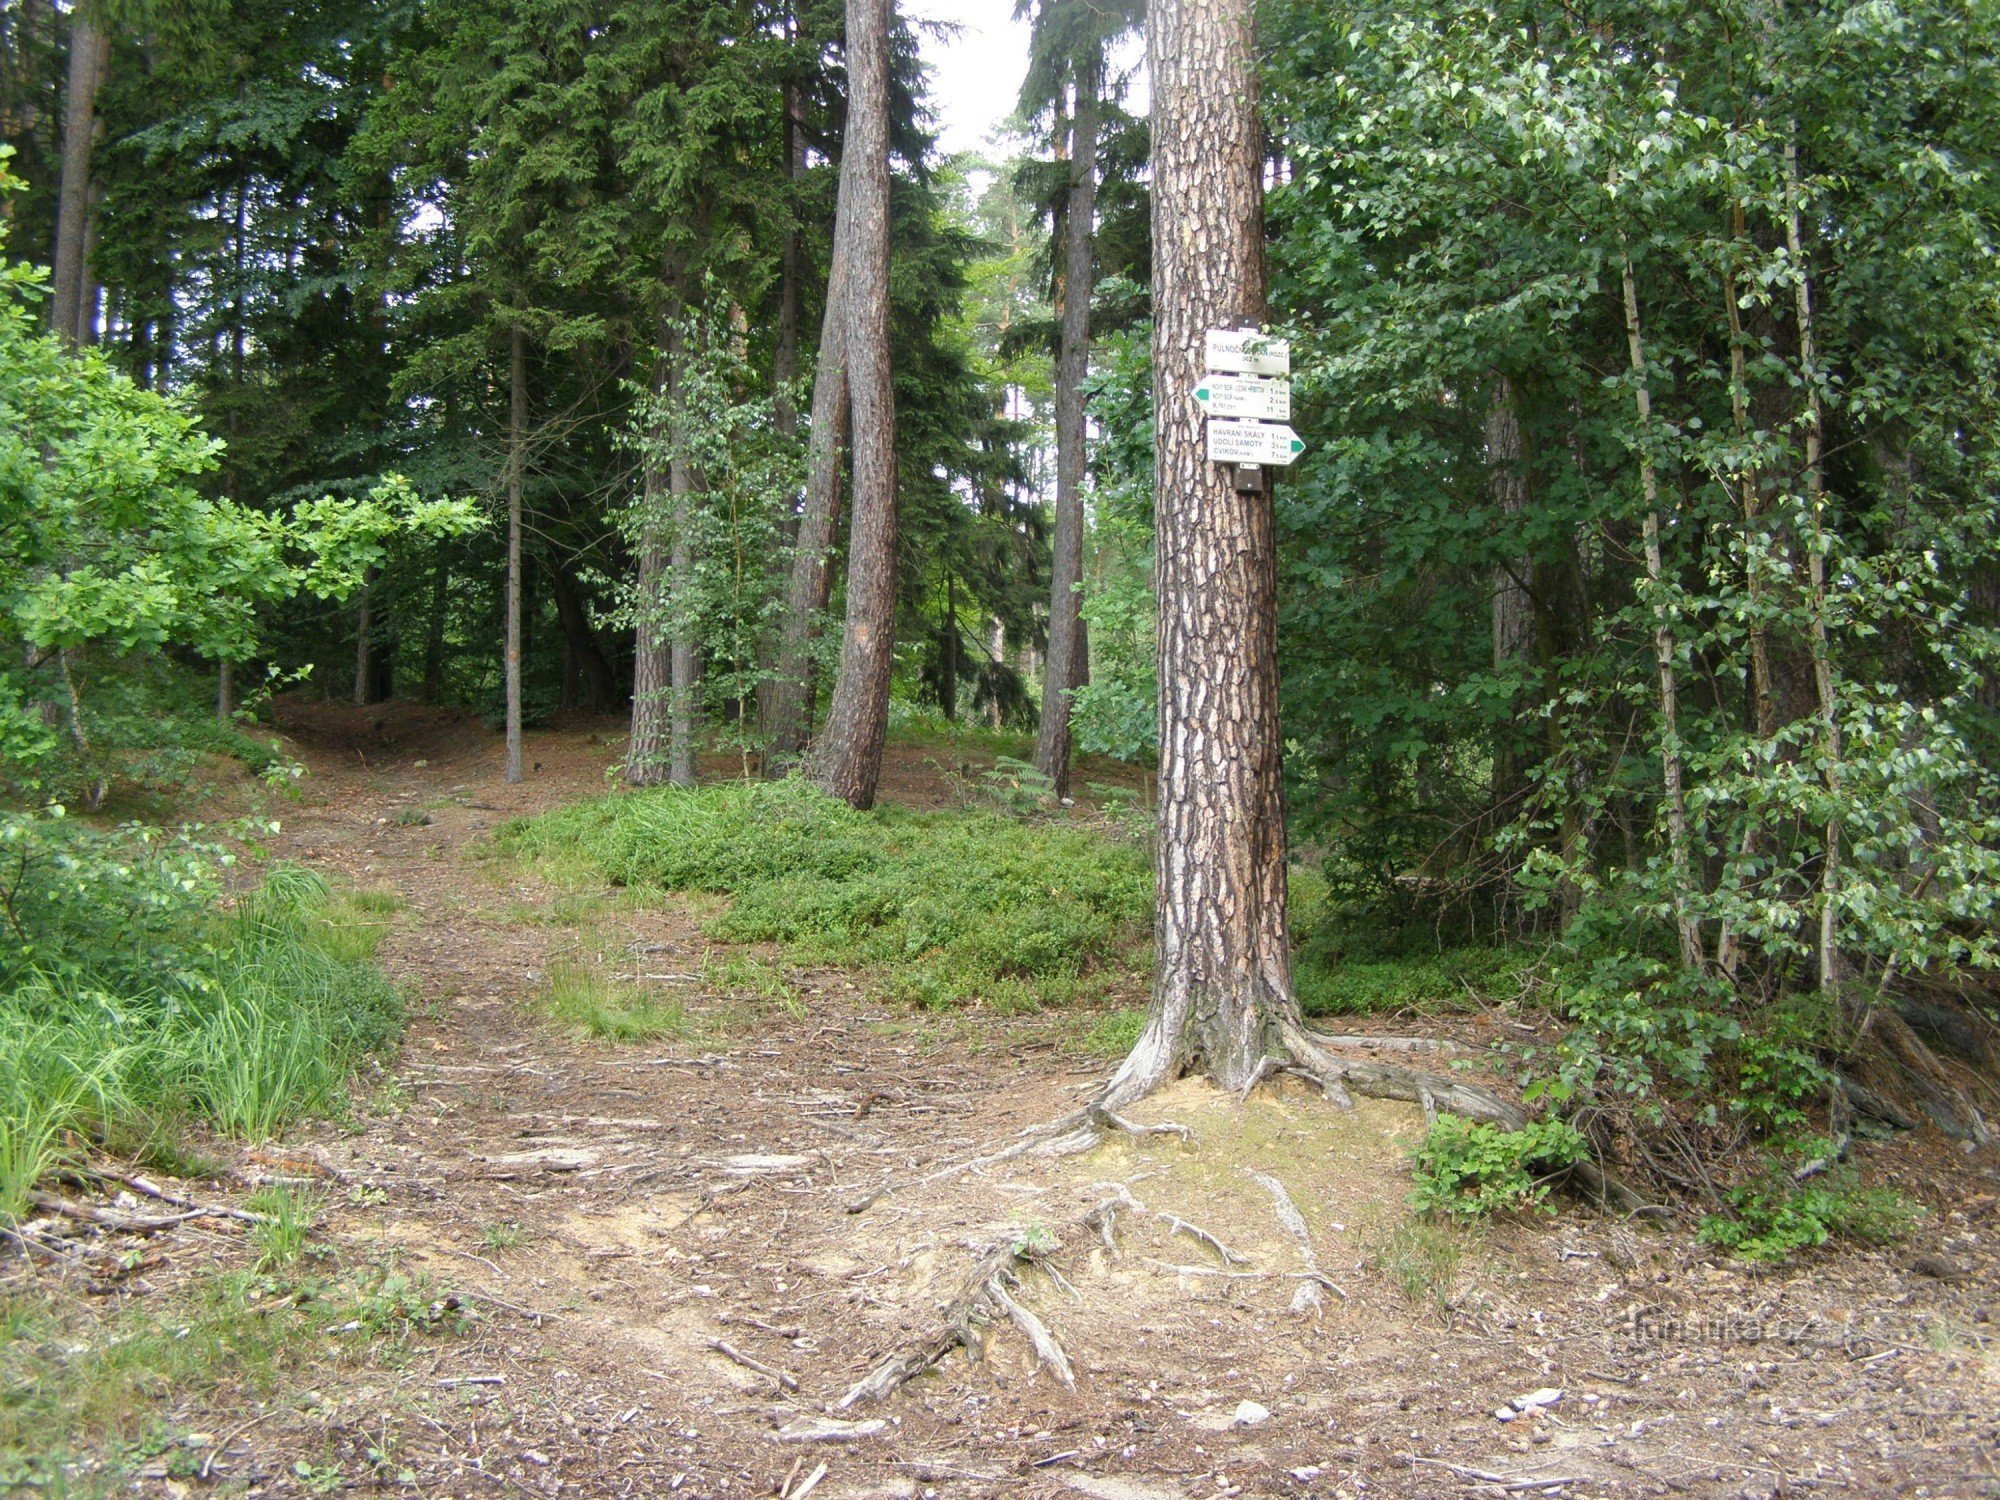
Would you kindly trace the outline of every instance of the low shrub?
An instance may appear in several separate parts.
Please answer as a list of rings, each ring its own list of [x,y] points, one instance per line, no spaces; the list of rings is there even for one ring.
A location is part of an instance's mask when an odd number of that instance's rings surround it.
[[[1450,1115],[1437,1119],[1415,1152],[1415,1205],[1420,1211],[1442,1213],[1455,1219],[1474,1219],[1498,1212],[1527,1210],[1543,1204],[1553,1178],[1585,1157],[1588,1145],[1580,1133],[1562,1120],[1536,1121],[1512,1132]]]
[[[1697,1233],[1700,1240],[1745,1260],[1778,1263],[1836,1238],[1877,1245],[1902,1239],[1922,1210],[1891,1189],[1858,1187],[1849,1172],[1834,1173],[1823,1181],[1800,1184],[1775,1166],[1758,1180],[1731,1189],[1724,1195],[1725,1209],[1705,1216]]]

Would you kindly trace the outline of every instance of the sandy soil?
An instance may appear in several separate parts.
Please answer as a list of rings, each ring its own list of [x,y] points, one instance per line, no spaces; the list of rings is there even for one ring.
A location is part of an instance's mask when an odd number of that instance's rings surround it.
[[[1412,1250],[1405,1154],[1424,1126],[1416,1109],[1373,1102],[1343,1112],[1286,1087],[1238,1103],[1190,1080],[1152,1100],[1144,1118],[1187,1125],[1195,1136],[1124,1138],[1067,1162],[1030,1157],[846,1207],[870,1189],[964,1159],[1068,1108],[1106,1066],[1078,1051],[1075,1018],[923,1017],[890,1003],[860,974],[790,973],[799,1006],[718,990],[697,908],[613,903],[595,928],[561,915],[579,893],[482,851],[504,820],[604,789],[619,726],[583,723],[528,737],[529,778],[505,787],[491,731],[453,715],[311,707],[285,722],[314,771],[276,852],[404,901],[379,960],[410,996],[415,1020],[387,1089],[350,1129],[317,1128],[290,1149],[341,1184],[320,1236],[343,1261],[394,1256],[479,1308],[470,1333],[427,1339],[410,1359],[320,1371],[312,1396],[206,1415],[217,1431],[262,1418],[215,1459],[211,1483],[270,1496],[305,1492],[294,1461],[343,1464],[342,1492],[462,1496],[1100,1497],[1105,1500],[1270,1496],[2000,1495],[1997,1167],[1925,1141],[1873,1148],[1866,1169],[1932,1206],[1914,1238],[1881,1251],[1828,1253],[1761,1276],[1720,1261],[1683,1227],[1620,1224],[1580,1209],[1467,1234],[1434,1231]],[[931,1322],[979,1252],[999,1241],[1056,1249],[1014,1295],[1046,1324],[1074,1367],[1066,1389],[1013,1325],[989,1328],[982,1359],[959,1352],[882,1404],[823,1419],[854,1380]],[[564,1036],[533,1005],[550,963],[609,930],[627,975],[681,997],[703,1027],[696,1041],[619,1045]],[[972,762],[901,749],[888,767],[887,798],[946,803]],[[1109,1245],[1072,1225],[1120,1188],[1132,1198]],[[1274,1181],[1303,1217],[1309,1245],[1285,1229]]]

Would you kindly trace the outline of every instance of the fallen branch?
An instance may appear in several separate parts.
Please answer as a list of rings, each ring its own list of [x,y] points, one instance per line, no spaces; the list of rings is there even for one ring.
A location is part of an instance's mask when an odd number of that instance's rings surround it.
[[[174,1214],[150,1216],[111,1210],[65,1199],[57,1195],[39,1191],[30,1191],[26,1198],[32,1205],[45,1211],[121,1232],[152,1233],[209,1215],[209,1210],[201,1207]]]
[[[266,1224],[274,1222],[271,1216],[226,1205],[203,1203],[165,1188],[142,1175],[125,1173],[103,1167],[91,1167],[82,1169],[84,1174],[103,1182],[117,1183],[136,1193],[179,1208],[196,1211],[206,1216],[231,1219],[251,1224]]]
[[[724,1340],[710,1339],[707,1344],[708,1348],[723,1355],[739,1365],[771,1381],[784,1390],[796,1393],[801,1388],[798,1378],[783,1370],[769,1365],[738,1349]]]

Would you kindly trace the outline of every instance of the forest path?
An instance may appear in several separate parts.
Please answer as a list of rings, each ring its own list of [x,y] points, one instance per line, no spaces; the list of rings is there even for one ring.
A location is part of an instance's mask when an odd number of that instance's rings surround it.
[[[260,1428],[255,1465],[264,1494],[304,1492],[294,1459],[339,1472],[343,1491],[451,1495],[1099,1496],[1117,1500],[1550,1492],[1564,1495],[1989,1494],[2000,1371],[1990,1354],[1992,1290],[1912,1275],[1910,1245],[1750,1278],[1673,1231],[1633,1231],[1581,1213],[1470,1234],[1411,1223],[1403,1155],[1423,1127],[1417,1110],[1377,1103],[1342,1113],[1291,1090],[1262,1090],[1245,1108],[1189,1083],[1154,1101],[1151,1115],[1194,1125],[1199,1145],[1121,1140],[1066,1164],[1029,1159],[844,1211],[856,1193],[962,1157],[1068,1108],[1105,1066],[1078,1053],[1073,1017],[924,1016],[881,998],[863,976],[758,966],[747,989],[700,932],[701,905],[579,889],[482,850],[503,821],[603,790],[616,733],[589,727],[529,736],[527,782],[502,783],[497,739],[475,722],[402,711],[307,710],[288,721],[315,770],[275,852],[403,901],[378,959],[409,995],[414,1018],[399,1061],[353,1127],[317,1132],[311,1148],[345,1183],[319,1232],[343,1260],[393,1257],[478,1306],[469,1334],[422,1343],[415,1357],[325,1371],[314,1402]],[[1049,1323],[1078,1371],[1075,1390],[1061,1388],[1011,1328],[992,1331],[983,1361],[956,1355],[879,1407],[842,1414],[882,1425],[796,1442],[876,1359],[927,1325],[980,1246],[1043,1236],[1104,1196],[1108,1181],[1211,1232],[1244,1260],[1227,1265],[1163,1216],[1128,1215],[1115,1254],[1072,1236],[1062,1284],[1029,1272],[1019,1296]],[[692,1036],[622,1044],[573,1038],[537,1009],[550,967],[581,954],[685,1003]],[[1345,1295],[1296,1306],[1302,1261],[1250,1166],[1281,1178],[1306,1219],[1318,1262]],[[889,796],[937,800],[938,769],[907,753],[892,763]],[[1931,1226],[1932,1240],[1996,1230],[1992,1197]],[[1563,1393],[1501,1421],[1495,1411],[1536,1390]]]

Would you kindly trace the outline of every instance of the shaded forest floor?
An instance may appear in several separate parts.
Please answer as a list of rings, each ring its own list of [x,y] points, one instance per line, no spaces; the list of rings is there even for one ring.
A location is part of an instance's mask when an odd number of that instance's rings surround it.
[[[1869,1168],[1930,1208],[1911,1239],[1879,1251],[1827,1253],[1763,1274],[1723,1261],[1681,1228],[1618,1224],[1581,1210],[1467,1231],[1412,1221],[1405,1154],[1424,1128],[1415,1108],[1368,1102],[1347,1113],[1281,1087],[1240,1106],[1190,1082],[1153,1099],[1143,1117],[1190,1125],[1197,1139],[1122,1140],[1065,1163],[1028,1158],[844,1210],[860,1192],[959,1159],[1069,1108],[1109,1065],[1086,1045],[1095,1015],[928,1014],[889,1002],[860,974],[789,969],[772,954],[713,946],[701,932],[713,904],[579,887],[491,854],[485,840],[505,820],[603,791],[621,736],[610,722],[529,735],[527,782],[503,785],[498,740],[478,722],[414,710],[311,708],[286,721],[313,773],[273,852],[399,901],[378,960],[409,996],[413,1021],[400,1057],[358,1086],[354,1117],[253,1155],[215,1146],[241,1177],[298,1178],[320,1203],[309,1254],[289,1276],[360,1276],[426,1316],[315,1322],[239,1370],[226,1359],[128,1394],[151,1412],[144,1443],[120,1451],[145,1493],[671,1496],[891,1497],[1561,1496],[2000,1495],[1999,1198],[1994,1167],[1919,1141],[1873,1148]],[[1122,1219],[1115,1250],[1065,1229],[1060,1280],[1029,1270],[1017,1297],[1044,1319],[1076,1367],[1075,1390],[1063,1389],[1010,1326],[834,1431],[820,1419],[879,1357],[928,1324],[978,1251],[999,1241],[1037,1244],[1105,1196],[1115,1182],[1151,1211]],[[46,1341],[52,1381],[104,1340],[190,1318],[204,1278],[256,1259],[247,1237],[202,1219],[146,1239],[117,1277],[44,1268],[12,1287],[14,1336]],[[579,1038],[545,1013],[549,974],[588,952],[677,1004],[670,1033],[624,1044]],[[901,743],[891,752],[886,799],[951,805],[982,757],[945,744]],[[1249,1167],[1280,1179],[1306,1218],[1317,1262],[1340,1292],[1301,1306],[1303,1258]],[[299,1306],[285,1274],[269,1273],[254,1301]],[[1166,1215],[1198,1225],[1240,1258],[1227,1262]],[[204,1202],[243,1196],[211,1181],[183,1185]]]

